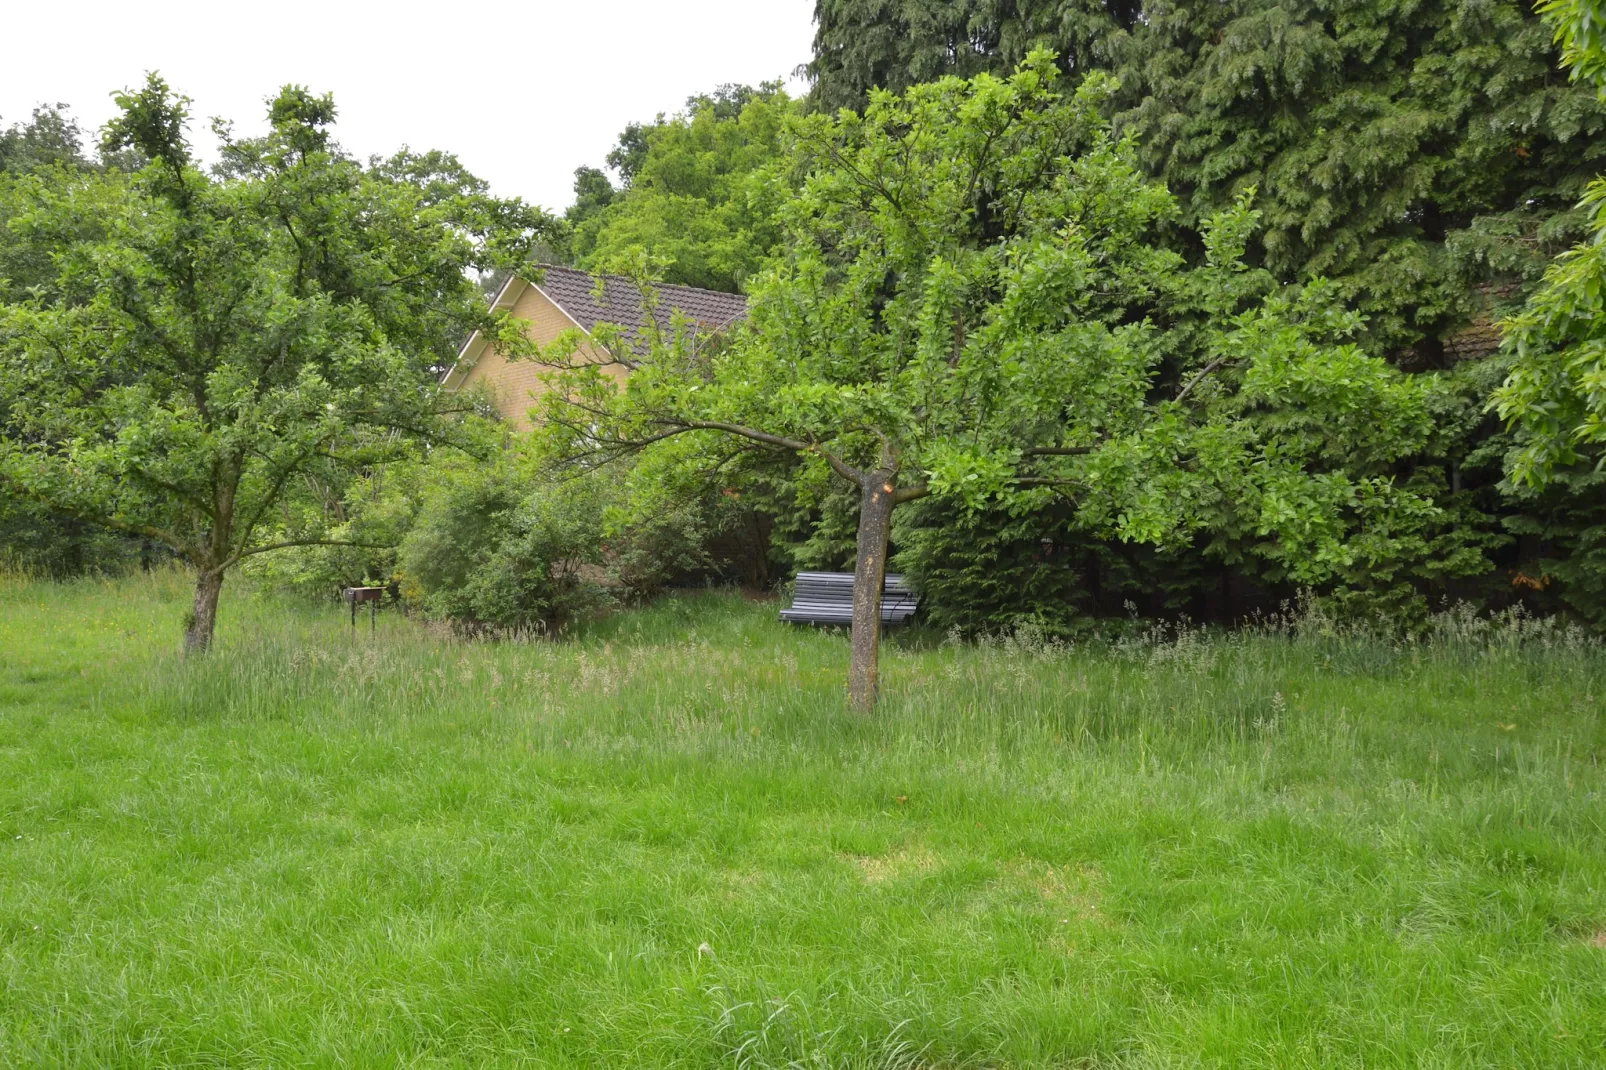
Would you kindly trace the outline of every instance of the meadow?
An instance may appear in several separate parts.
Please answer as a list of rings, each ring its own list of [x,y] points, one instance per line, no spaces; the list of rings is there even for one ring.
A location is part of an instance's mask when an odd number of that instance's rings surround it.
[[[561,642],[465,642],[389,612],[352,634],[340,609],[290,606],[236,587],[225,591],[217,649],[199,662],[176,655],[185,578],[162,573],[65,585],[0,579],[0,1066],[1217,1067],[1601,1067],[1606,1056],[1606,650],[1552,622],[1446,615],[1420,643],[1344,631],[1309,615],[1227,635],[1172,629],[1068,647],[1030,639],[966,645],[910,633],[884,651],[882,706],[867,719],[844,703],[845,637],[777,624],[774,606],[723,593],[679,595],[590,625]]]

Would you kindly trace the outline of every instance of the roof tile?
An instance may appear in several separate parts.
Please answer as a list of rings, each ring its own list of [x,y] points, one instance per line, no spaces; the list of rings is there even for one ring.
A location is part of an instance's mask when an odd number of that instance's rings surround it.
[[[642,354],[648,346],[648,312],[637,284],[627,277],[612,275],[600,276],[603,283],[599,300],[596,275],[556,265],[541,265],[539,280],[531,280],[541,291],[589,333],[601,322],[624,327],[624,337],[634,351]],[[655,286],[657,301],[650,313],[662,331],[669,332],[674,313],[678,311],[707,332],[722,330],[746,314],[746,298],[739,295],[680,285],[660,284]]]

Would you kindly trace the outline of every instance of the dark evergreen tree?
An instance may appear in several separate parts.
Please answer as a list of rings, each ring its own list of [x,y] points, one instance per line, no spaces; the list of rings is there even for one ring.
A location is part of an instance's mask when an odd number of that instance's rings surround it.
[[[814,81],[813,104],[831,110],[842,107],[861,108],[873,87],[901,91],[907,86],[953,74],[968,76],[985,71],[1004,73],[1035,47],[1046,47],[1057,53],[1062,69],[1070,74],[1093,69],[1115,69],[1125,34],[1137,24],[1143,9],[1135,0],[816,0],[814,56],[807,69]]]
[[[1145,4],[1088,0],[819,0],[813,74],[816,106],[859,106],[874,86],[894,89],[949,73],[1010,69],[1031,47],[1047,44],[1067,71],[1110,70],[1123,86],[1110,107],[1118,129],[1136,138],[1144,165],[1181,198],[1190,227],[1249,186],[1258,187],[1264,264],[1286,281],[1320,273],[1339,281],[1368,317],[1372,344],[1416,364],[1438,366],[1457,353],[1456,331],[1485,320],[1517,291],[1489,281],[1528,282],[1583,229],[1576,203],[1606,156],[1606,109],[1586,87],[1569,85],[1549,31],[1523,0],[1437,0],[1411,5],[1352,0],[1175,0]]]

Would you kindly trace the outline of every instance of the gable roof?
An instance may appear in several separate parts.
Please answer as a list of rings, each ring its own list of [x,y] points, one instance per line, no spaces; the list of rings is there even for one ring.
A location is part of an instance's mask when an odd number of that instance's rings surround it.
[[[510,277],[491,301],[492,309],[505,310],[513,308],[526,289],[535,288],[588,336],[600,322],[622,327],[622,340],[637,354],[645,354],[649,344],[647,325],[653,320],[665,333],[671,329],[674,315],[679,312],[705,332],[714,334],[746,315],[746,300],[744,296],[680,285],[658,284],[653,287],[656,299],[650,318],[637,283],[627,277],[614,275],[600,276],[557,265],[540,265],[538,284],[518,276]],[[461,346],[454,363],[441,378],[444,385],[455,389],[485,349],[488,341],[476,330]],[[601,296],[596,293],[598,279],[602,280]]]
[[[599,322],[624,327],[624,338],[635,352],[644,352],[648,343],[646,328],[649,314],[637,284],[625,276],[603,275],[600,299],[596,288],[599,276],[569,268],[542,265],[540,282],[531,283],[589,334]],[[649,311],[661,331],[669,332],[676,311],[707,331],[720,331],[746,314],[745,296],[680,285],[655,284],[656,306]]]

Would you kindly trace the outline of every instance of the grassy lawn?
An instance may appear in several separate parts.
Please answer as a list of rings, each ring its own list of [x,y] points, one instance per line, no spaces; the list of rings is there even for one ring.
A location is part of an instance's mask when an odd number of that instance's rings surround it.
[[[844,711],[845,639],[776,624],[773,608],[722,595],[669,599],[560,644],[460,644],[392,616],[352,638],[340,612],[292,609],[226,591],[220,647],[203,665],[175,658],[183,579],[159,576],[61,587],[0,581],[0,1066],[393,1065],[944,1067],[1601,1067],[1606,1057],[1606,652],[1539,628],[1455,626],[1421,647],[1344,636],[1195,638],[1067,650],[902,643],[886,653],[883,708],[869,721]]]

